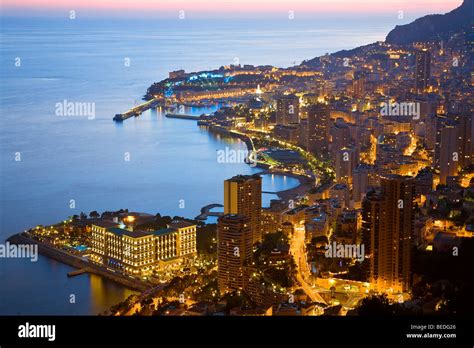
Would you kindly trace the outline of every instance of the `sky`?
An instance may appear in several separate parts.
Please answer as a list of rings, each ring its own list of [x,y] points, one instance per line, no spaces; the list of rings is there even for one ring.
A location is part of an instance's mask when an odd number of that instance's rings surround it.
[[[85,16],[121,16],[125,17],[142,16],[176,17],[181,14],[199,17],[222,15],[243,16],[288,16],[291,12],[295,19],[299,16],[334,14],[372,15],[377,14],[386,15],[402,11],[409,16],[448,12],[461,4],[463,0],[0,0],[2,16],[60,16],[68,13],[72,10]]]

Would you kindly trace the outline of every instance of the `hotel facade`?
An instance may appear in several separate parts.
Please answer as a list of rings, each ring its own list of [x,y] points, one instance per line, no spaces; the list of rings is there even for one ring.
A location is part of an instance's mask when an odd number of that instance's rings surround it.
[[[167,228],[151,232],[137,231],[121,228],[117,223],[103,221],[92,226],[91,237],[91,261],[101,265],[112,271],[134,276],[144,276],[151,275],[154,270],[158,270],[171,261],[179,261],[183,258],[196,256],[196,225],[183,221],[172,221]]]

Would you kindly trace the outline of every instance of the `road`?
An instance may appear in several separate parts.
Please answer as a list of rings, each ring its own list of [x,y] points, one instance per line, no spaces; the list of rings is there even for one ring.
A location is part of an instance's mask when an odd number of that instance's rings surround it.
[[[328,304],[321,295],[321,293],[330,293],[331,291],[327,288],[316,285],[312,285],[310,280],[312,276],[310,268],[307,260],[307,256],[305,248],[305,232],[303,223],[295,226],[293,235],[290,241],[290,251],[294,259],[297,269],[296,279],[300,283],[301,287],[308,296],[313,302],[318,302]],[[341,304],[346,308],[354,308],[360,300],[367,297],[366,288],[362,286],[365,283],[346,280],[333,279],[333,286],[338,288],[337,293],[346,293],[348,296],[348,300]],[[359,288],[358,291],[348,290],[344,290],[340,284],[350,284],[356,282]]]
[[[311,285],[307,283],[306,279],[310,279],[311,274],[307,260],[305,246],[305,232],[304,225],[300,224],[300,225],[295,226],[294,232],[290,242],[290,251],[294,259],[296,265],[297,271],[296,277],[302,288],[311,300],[314,302],[326,303],[326,302],[317,291]]]

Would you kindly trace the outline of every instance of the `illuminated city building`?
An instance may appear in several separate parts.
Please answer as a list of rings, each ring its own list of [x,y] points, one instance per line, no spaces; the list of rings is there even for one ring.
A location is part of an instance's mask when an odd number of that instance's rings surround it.
[[[336,179],[338,182],[345,183],[351,186],[352,182],[352,175],[353,171],[359,162],[359,158],[357,150],[358,149],[345,147],[339,150],[336,155],[335,160],[335,165]]]
[[[319,103],[311,106],[308,112],[308,151],[316,154],[321,157],[326,157],[328,154],[329,146],[328,148],[329,140],[330,119],[329,106],[323,103]]]
[[[253,237],[250,220],[247,216],[235,214],[226,214],[218,218],[218,225],[217,229],[218,243],[217,257],[218,261],[218,288],[222,292],[244,289],[248,279],[246,272],[246,266],[249,266],[252,259],[252,247]]]
[[[298,125],[298,144],[299,146],[305,148],[303,149],[308,149],[308,120],[306,119],[301,119],[299,124]]]
[[[305,223],[305,239],[307,243],[311,242],[311,239],[315,237],[327,236],[329,229],[329,220],[327,214],[324,212],[320,212],[310,218],[308,222]]]
[[[282,230],[282,216],[284,212],[287,208],[287,204],[280,200],[272,200],[270,203],[270,207],[262,208],[262,234],[273,233]]]
[[[381,191],[369,191],[363,202],[362,222],[363,240],[367,256],[366,264],[371,286],[378,291],[394,293],[407,292],[410,288],[411,239],[413,230],[414,198],[414,181],[412,177],[389,174],[381,177]]]
[[[460,144],[459,161],[459,165],[463,168],[468,166],[474,162],[474,123],[472,118],[472,113],[466,112],[455,118],[459,125],[459,138]]]
[[[343,183],[337,183],[330,188],[329,193],[330,198],[336,199],[340,205],[344,208],[348,208],[350,205],[350,191],[348,185]]]
[[[440,175],[438,180],[442,184],[446,184],[448,176],[458,176],[458,171],[461,159],[460,149],[461,142],[459,136],[459,126],[453,120],[446,119],[438,130],[438,139],[435,149],[435,168],[439,170]]]
[[[258,175],[238,175],[230,179],[224,181],[224,214],[238,214],[247,216],[250,220],[249,222],[253,237],[252,239],[254,244],[262,240],[261,216],[262,204],[262,178]]]
[[[423,92],[428,89],[429,84],[431,64],[431,55],[429,51],[424,49],[417,52],[416,55],[415,79],[415,88],[417,92]]]
[[[357,211],[353,210],[345,210],[337,217],[336,226],[334,233],[334,239],[336,243],[343,244],[354,244],[358,242],[357,238],[358,222],[359,220]]]
[[[366,76],[365,72],[361,71],[356,71],[354,74],[353,84],[352,85],[352,89],[354,97],[359,97],[359,98],[364,96],[366,91]]]
[[[295,124],[295,126],[291,125],[285,125],[277,124],[274,128],[273,132],[274,130],[275,137],[289,143],[293,144],[297,144],[298,142],[298,134],[299,136],[298,128]]]
[[[340,117],[331,128],[331,137],[332,135],[331,150],[333,157],[343,148],[353,145],[353,141],[351,136],[349,124],[345,123]]]
[[[111,270],[131,275],[142,276],[151,274],[156,269],[160,269],[167,261],[196,255],[196,225],[183,221],[174,221],[169,224],[169,227],[153,232],[146,232],[137,230],[133,231],[126,229],[120,228],[118,224],[107,221],[101,221],[92,225],[91,238],[91,261],[101,264]]]
[[[248,93],[252,93],[256,90],[249,88],[228,88],[226,89],[213,90],[195,91],[191,91],[187,90],[179,93],[178,98],[182,101],[196,101],[206,99],[214,99],[234,97],[243,96]]]
[[[276,112],[276,123],[282,125],[297,124],[299,121],[299,98],[294,95],[285,95],[278,97],[277,101]]]
[[[360,207],[360,204],[363,198],[369,189],[378,186],[378,179],[377,170],[375,166],[363,163],[359,165],[353,170],[352,177],[352,199],[355,204],[355,208]]]

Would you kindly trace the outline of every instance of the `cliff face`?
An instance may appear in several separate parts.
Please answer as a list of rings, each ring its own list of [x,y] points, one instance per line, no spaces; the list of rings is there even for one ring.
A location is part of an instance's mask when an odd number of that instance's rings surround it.
[[[463,4],[450,12],[443,15],[428,15],[420,18],[411,23],[405,25],[397,26],[387,35],[385,42],[391,44],[406,45],[415,42],[437,41],[447,39],[453,33],[459,32],[463,30],[472,30],[474,11],[474,0],[464,0]]]

